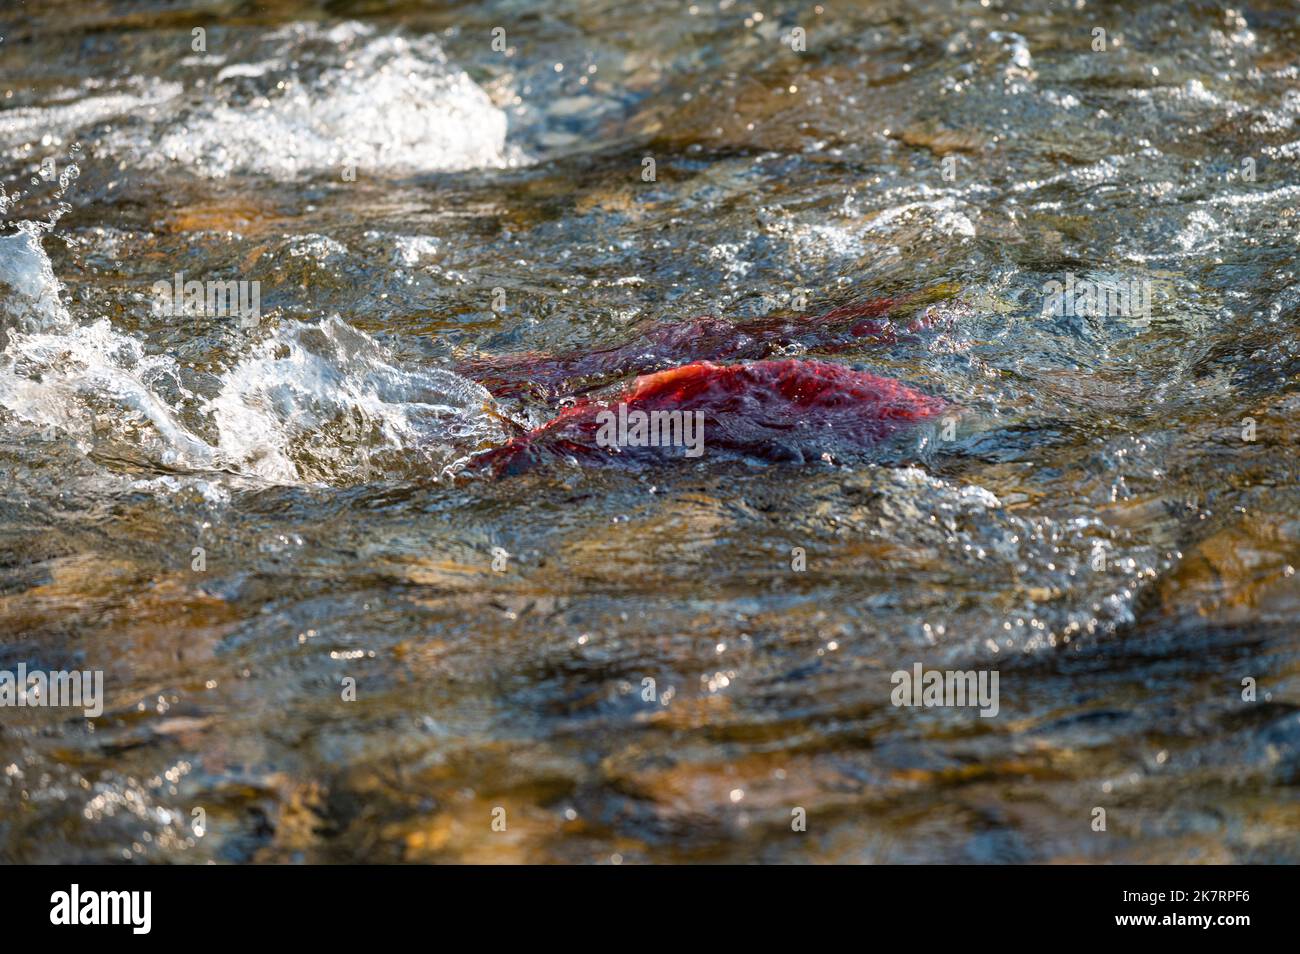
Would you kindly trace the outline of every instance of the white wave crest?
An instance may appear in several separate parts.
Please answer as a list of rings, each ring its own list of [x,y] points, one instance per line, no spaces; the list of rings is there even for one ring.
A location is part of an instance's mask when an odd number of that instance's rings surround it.
[[[285,180],[311,173],[399,174],[508,166],[507,116],[464,71],[450,63],[435,37],[376,33],[372,27],[348,22],[329,28],[297,23],[265,36],[228,34],[229,56],[240,60],[223,66],[226,57],[187,58],[164,69],[165,77],[137,77],[106,90],[104,81],[87,79],[84,98],[74,104],[50,103],[16,110],[0,134],[0,144],[12,146],[46,135],[59,140],[80,131],[90,136],[96,154],[110,154],[134,167],[156,169],[178,164],[203,177],[219,178],[238,173],[262,174]],[[97,140],[95,125],[113,120]]]

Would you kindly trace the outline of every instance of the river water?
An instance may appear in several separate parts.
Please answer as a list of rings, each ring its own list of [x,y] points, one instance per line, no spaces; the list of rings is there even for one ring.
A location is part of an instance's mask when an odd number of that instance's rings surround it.
[[[1300,383],[1300,17],[1294,4],[955,2],[434,4],[356,0],[265,4],[44,0],[0,13],[0,669],[102,670],[103,714],[27,706],[0,709],[0,860],[12,861],[929,862],[1294,862],[1300,859],[1300,493],[1297,489]],[[474,471],[473,457],[556,413],[543,397],[493,398],[456,368],[480,360],[616,346],[658,322],[813,313],[887,295],[915,331],[828,357],[943,397],[961,412],[855,458],[775,463],[719,454],[619,469],[558,462],[499,479]],[[998,672],[998,712],[893,705],[891,673],[927,669]],[[259,318],[159,313],[156,282],[256,282]],[[1085,285],[1131,290],[1122,307],[1078,305]]]

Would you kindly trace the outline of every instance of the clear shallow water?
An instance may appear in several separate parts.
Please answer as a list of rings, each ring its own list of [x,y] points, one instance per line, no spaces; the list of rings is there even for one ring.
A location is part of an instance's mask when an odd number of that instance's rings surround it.
[[[733,5],[489,4],[428,11],[409,4],[282,4],[266,15],[135,4],[44,4],[6,18],[0,33],[0,173],[8,196],[0,255],[0,667],[103,668],[107,708],[93,726],[63,710],[1,710],[0,856],[6,860],[307,861],[1294,861],[1300,855],[1296,438],[1299,19],[1294,6],[885,4],[746,9]],[[495,402],[450,368],[471,358],[616,345],[656,321],[811,311],[888,294],[931,326],[894,344],[834,356],[950,399],[963,409],[954,441],[922,428],[858,461],[790,466],[714,457],[627,472],[559,465],[495,481],[465,474],[465,459],[555,411],[537,399]],[[892,707],[890,673],[913,666],[1000,671],[1000,715]],[[261,324],[155,315],[151,286],[184,276],[261,282]],[[1149,283],[1150,320],[1043,314],[1048,284],[1070,276]],[[808,32],[805,53],[782,40],[798,24]],[[807,809],[808,831],[790,831],[791,808]],[[1241,700],[1244,677],[1259,680],[1259,701]],[[193,26],[206,27],[206,54],[191,49]]]

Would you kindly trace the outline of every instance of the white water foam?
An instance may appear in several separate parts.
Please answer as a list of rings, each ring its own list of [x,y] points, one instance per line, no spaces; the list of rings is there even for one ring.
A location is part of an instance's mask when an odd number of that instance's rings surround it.
[[[135,167],[155,169],[179,164],[204,177],[219,178],[238,173],[262,174],[285,180],[309,173],[354,171],[355,175],[452,171],[506,166],[513,160],[506,143],[507,116],[465,72],[450,63],[435,37],[376,33],[373,27],[348,22],[329,29],[310,23],[294,24],[263,37],[231,34],[232,55],[252,60],[224,65],[216,57],[174,63],[166,78],[143,76],[105,90],[103,80],[87,80],[79,102],[14,109],[0,133],[0,144],[15,147],[43,136],[58,140],[84,132],[98,155],[109,154]],[[92,126],[112,121],[97,140]]]
[[[284,43],[272,58],[251,68],[225,67],[184,115],[165,124],[153,142],[128,144],[148,164],[178,161],[205,175],[219,178],[240,170],[289,179],[305,171],[340,170],[353,164],[359,176],[371,171],[398,172],[450,171],[506,165],[506,116],[463,71],[450,65],[438,42],[430,37],[410,39],[397,35],[369,36],[371,29],[351,24],[326,32],[311,24],[283,31]],[[320,40],[328,44],[327,64],[311,79],[301,78],[299,62]]]
[[[219,376],[215,394],[199,394],[184,385],[191,375],[168,354],[151,354],[144,340],[119,332],[106,318],[80,325],[59,300],[59,285],[36,229],[0,238],[0,327],[7,339],[0,355],[0,419],[67,435],[86,453],[180,471],[225,470],[276,483],[378,479],[395,473],[452,474],[480,447],[506,439],[487,390],[445,369],[401,369],[384,346],[334,315],[316,324],[285,320]]]
[[[395,366],[386,348],[333,315],[316,326],[290,321],[224,376],[222,390],[207,406],[220,436],[218,449],[225,459],[239,461],[243,469],[275,481],[294,480],[304,475],[347,473],[354,477],[382,477],[389,455],[420,456],[431,466],[451,473],[468,460],[468,452],[484,441],[505,439],[488,409],[494,402],[487,389],[452,372],[440,369],[406,370]]]

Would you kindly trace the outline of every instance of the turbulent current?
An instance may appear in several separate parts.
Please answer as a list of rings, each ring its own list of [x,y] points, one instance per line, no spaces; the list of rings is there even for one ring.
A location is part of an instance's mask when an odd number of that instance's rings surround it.
[[[223,18],[204,5],[47,2],[0,25],[0,669],[102,671],[102,714],[33,705],[0,707],[0,861],[747,861],[1154,862],[1300,860],[1300,493],[1297,489],[1300,359],[1300,28],[1292,5],[980,3],[544,4],[281,3]],[[613,453],[596,438],[599,413],[699,410],[701,454]],[[905,705],[893,688],[915,668],[996,674],[996,706]]]
[[[41,249],[38,231],[28,228],[0,240],[0,280],[12,289],[5,302],[8,341],[0,359],[0,397],[9,415],[47,436],[67,437],[87,454],[128,459],[163,470],[200,471],[223,470],[276,482],[389,476],[395,470],[417,466],[437,475],[455,467],[459,456],[501,430],[487,411],[493,400],[484,388],[452,372],[434,368],[407,370],[395,366],[386,348],[334,315],[312,324],[289,320],[236,355],[227,369],[210,371],[203,383],[170,355],[149,352],[143,341],[115,330],[107,317],[78,325],[62,305],[50,262]]]

